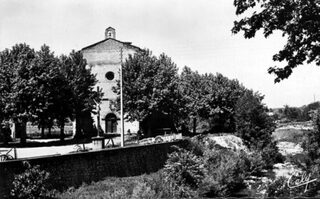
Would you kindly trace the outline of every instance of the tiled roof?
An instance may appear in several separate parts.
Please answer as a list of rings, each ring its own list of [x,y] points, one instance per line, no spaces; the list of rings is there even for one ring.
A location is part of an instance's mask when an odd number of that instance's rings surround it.
[[[131,44],[131,42],[123,42],[112,38],[109,38],[105,39],[96,43],[93,44],[85,47],[81,49],[84,50],[85,50],[97,45],[104,42],[108,40],[113,40],[115,41],[123,44],[130,47],[135,48],[138,50],[142,50],[142,49],[138,47]]]

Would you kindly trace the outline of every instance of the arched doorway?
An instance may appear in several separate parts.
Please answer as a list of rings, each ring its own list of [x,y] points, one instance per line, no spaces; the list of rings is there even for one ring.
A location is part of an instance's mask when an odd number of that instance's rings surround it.
[[[110,113],[106,115],[105,120],[105,132],[108,133],[116,133],[117,131],[117,118],[115,114],[111,113]]]

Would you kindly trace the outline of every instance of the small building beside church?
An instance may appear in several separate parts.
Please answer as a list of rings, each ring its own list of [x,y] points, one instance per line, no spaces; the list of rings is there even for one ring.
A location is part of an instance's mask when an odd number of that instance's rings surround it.
[[[104,39],[86,47],[81,50],[85,59],[87,60],[87,64],[92,67],[92,73],[95,74],[98,81],[96,87],[102,88],[103,97],[100,106],[100,123],[102,130],[106,133],[115,133],[120,132],[120,117],[119,113],[112,108],[111,101],[116,100],[118,96],[117,94],[113,92],[112,88],[118,85],[116,81],[120,79],[119,75],[121,65],[131,53],[132,55],[142,49],[133,45],[129,42],[124,42],[116,39],[116,31],[113,27],[108,27],[105,31]],[[139,128],[139,122],[125,122],[124,126],[125,134],[129,129],[131,133],[137,132]],[[97,115],[93,115],[95,126],[97,126]]]

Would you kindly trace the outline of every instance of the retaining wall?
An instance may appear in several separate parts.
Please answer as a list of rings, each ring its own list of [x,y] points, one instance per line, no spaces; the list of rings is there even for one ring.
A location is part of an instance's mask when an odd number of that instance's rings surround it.
[[[124,147],[125,148],[106,149],[97,151],[81,152],[71,154],[41,157],[37,158],[29,158],[4,162],[0,162],[0,198],[4,198],[9,195],[12,186],[12,182],[15,174],[18,174],[24,171],[23,161],[27,161],[32,165],[40,165],[40,168],[50,173],[50,186],[59,190],[64,190],[69,187],[73,186],[76,187],[80,185],[84,182],[88,183],[100,180],[107,176],[112,176],[121,177],[138,175],[157,171],[163,167],[168,155],[172,149],[171,145],[183,145],[184,141],[179,141],[148,145]]]

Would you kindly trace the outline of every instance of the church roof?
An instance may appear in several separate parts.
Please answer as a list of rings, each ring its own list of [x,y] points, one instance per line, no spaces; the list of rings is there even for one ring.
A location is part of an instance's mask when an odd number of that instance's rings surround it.
[[[142,50],[142,49],[136,46],[132,45],[132,43],[130,42],[123,42],[112,38],[109,38],[105,39],[96,43],[90,45],[83,48],[81,49],[84,50],[85,50],[95,46],[104,42],[108,40],[111,40],[121,43],[126,46],[137,49],[138,50]]]

